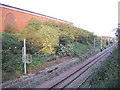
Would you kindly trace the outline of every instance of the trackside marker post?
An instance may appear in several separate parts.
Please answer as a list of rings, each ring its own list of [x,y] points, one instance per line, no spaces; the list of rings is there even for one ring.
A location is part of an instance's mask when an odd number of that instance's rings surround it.
[[[22,48],[22,60],[24,64],[24,72],[25,76],[26,74],[27,69],[26,71],[26,65],[27,63],[31,63],[32,61],[32,55],[28,54],[26,54],[26,40],[24,38],[24,46]]]
[[[23,57],[24,69],[24,73],[26,76],[26,40],[24,38],[24,42],[23,53]]]

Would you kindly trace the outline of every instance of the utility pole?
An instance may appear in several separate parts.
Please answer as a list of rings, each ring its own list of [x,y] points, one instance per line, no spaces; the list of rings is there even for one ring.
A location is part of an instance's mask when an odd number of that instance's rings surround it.
[[[101,40],[100,43],[101,41],[100,47],[101,52],[102,50],[102,38],[101,36]]]
[[[94,49],[95,47],[95,42],[96,44],[95,36],[94,38]]]
[[[117,31],[118,35],[118,52],[120,55],[120,0],[118,3],[118,27]],[[118,58],[120,61],[120,56],[118,55],[119,56]],[[120,63],[120,62],[119,61],[119,63]]]
[[[106,40],[108,40],[108,48],[110,43],[109,39]]]

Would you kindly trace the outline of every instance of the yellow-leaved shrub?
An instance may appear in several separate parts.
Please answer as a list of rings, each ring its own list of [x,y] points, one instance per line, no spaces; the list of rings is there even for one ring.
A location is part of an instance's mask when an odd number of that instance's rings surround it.
[[[55,48],[58,43],[59,39],[58,41],[59,38],[59,35],[58,30],[55,29],[45,25],[41,25],[41,28],[40,26],[39,30],[36,31],[32,30],[24,29],[21,33],[21,37],[22,35],[21,39],[23,40],[24,38],[28,41],[30,42],[34,49],[41,50],[45,52],[46,53],[53,53],[54,55],[55,51]]]
[[[56,50],[55,46],[56,47],[59,46],[59,37],[65,36],[71,38],[73,40],[80,41],[81,43],[81,40],[87,41],[85,40],[90,39],[92,40],[89,41],[93,41],[92,39],[93,35],[92,33],[85,30],[81,29],[69,24],[63,23],[56,23],[52,21],[45,22],[41,22],[41,21],[35,19],[31,19],[26,27],[21,33],[21,37],[22,41],[24,38],[29,42],[30,42],[31,45],[33,49],[44,51],[46,53],[55,54]],[[82,43],[84,43],[83,41]]]

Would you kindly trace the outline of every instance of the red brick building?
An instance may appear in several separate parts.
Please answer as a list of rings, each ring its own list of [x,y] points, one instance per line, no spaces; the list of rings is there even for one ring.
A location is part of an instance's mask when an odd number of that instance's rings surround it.
[[[102,36],[101,35],[102,39],[108,40],[112,40],[113,38],[109,36]]]
[[[26,26],[28,22],[31,18],[35,18],[35,19],[43,21],[47,21],[51,20],[56,22],[60,22],[64,23],[73,24],[73,23],[63,20],[52,17],[37,13],[22,9],[7,5],[3,4],[0,4],[0,30],[1,32],[5,32],[5,29],[6,25],[10,25],[14,27],[20,31],[21,30],[26,27]]]

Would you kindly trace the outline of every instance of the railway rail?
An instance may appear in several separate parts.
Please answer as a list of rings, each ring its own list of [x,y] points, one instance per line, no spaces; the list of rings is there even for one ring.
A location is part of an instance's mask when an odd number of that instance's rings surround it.
[[[93,70],[92,72],[94,65],[95,65],[100,62],[104,60],[110,55],[113,50],[115,46],[115,45],[112,46],[106,49],[94,56],[88,59],[84,62],[82,64],[78,65],[71,69],[56,77],[51,80],[47,81],[42,84],[35,87],[36,88],[48,88],[50,90],[54,88],[61,89],[61,90],[65,88],[77,88],[84,84],[89,78],[93,73]],[[89,85],[87,88],[88,88],[91,86]]]

